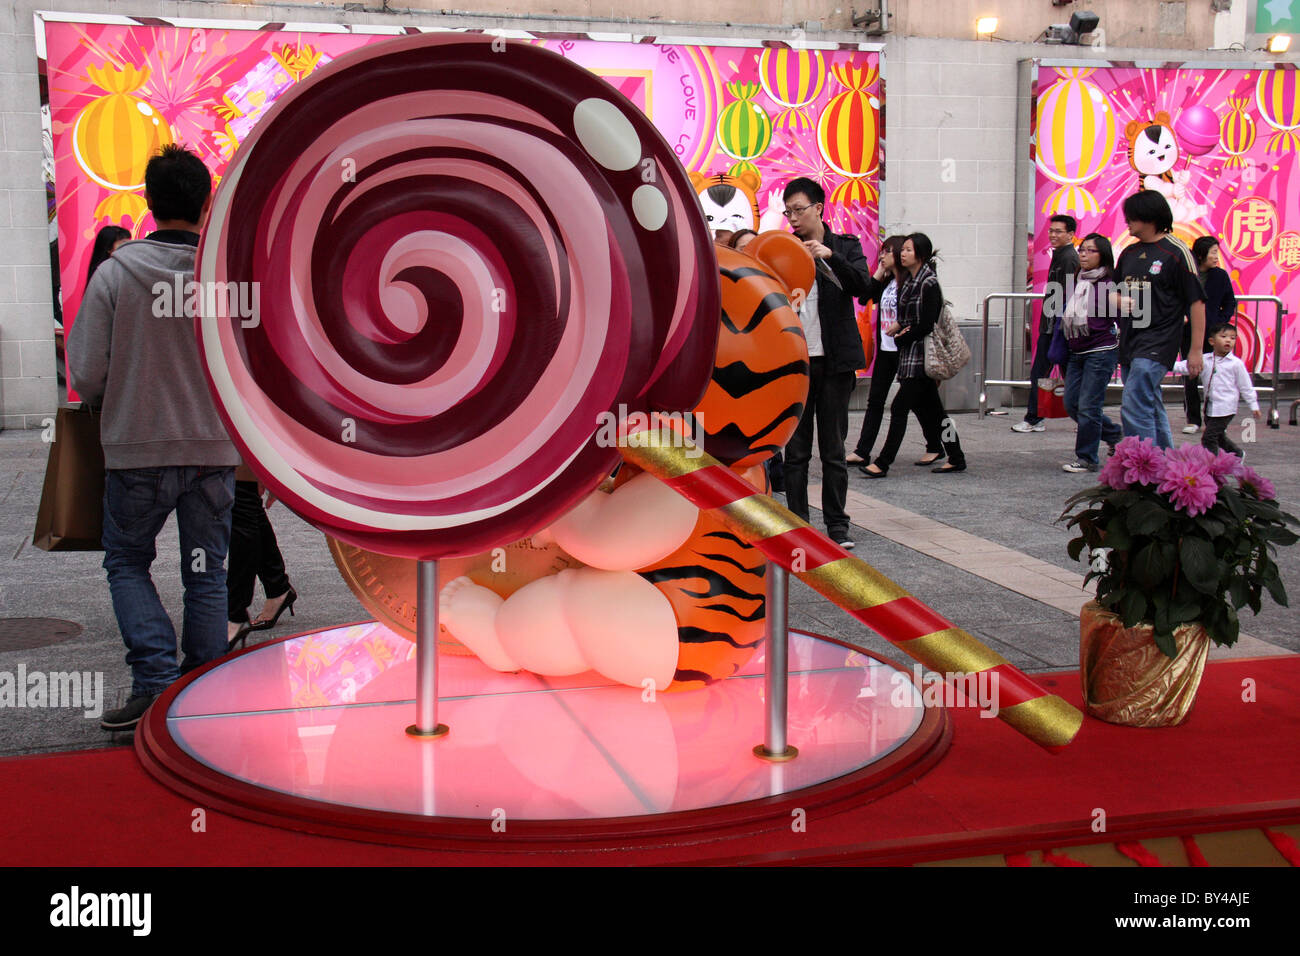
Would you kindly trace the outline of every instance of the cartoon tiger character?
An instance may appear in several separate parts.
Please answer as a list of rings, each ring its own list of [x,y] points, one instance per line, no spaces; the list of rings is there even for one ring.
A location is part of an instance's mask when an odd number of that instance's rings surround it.
[[[1154,121],[1150,123],[1139,120],[1131,121],[1124,130],[1129,141],[1128,158],[1131,167],[1139,176],[1139,190],[1150,190],[1160,192],[1168,201],[1175,222],[1193,222],[1206,216],[1207,206],[1197,203],[1189,188],[1192,173],[1190,169],[1174,170],[1180,152],[1170,115],[1165,111],[1155,113]]]
[[[1172,170],[1179,156],[1179,149],[1169,113],[1162,111],[1157,113],[1151,123],[1140,120],[1132,120],[1126,127],[1125,134],[1129,141],[1127,153],[1129,164],[1138,175],[1138,188],[1160,191],[1167,198],[1171,197],[1174,178]]]
[[[496,671],[528,670],[552,677],[595,670],[611,680],[642,688],[649,679],[659,691],[697,688],[735,674],[754,654],[764,634],[764,558],[709,512],[702,513],[657,480],[628,466],[532,542],[532,546],[562,548],[567,568],[535,579],[509,594],[459,576],[442,590],[439,603],[446,629]],[[743,253],[717,248],[722,286],[721,329],[713,379],[695,412],[705,450],[733,468],[760,492],[767,489],[761,464],[793,435],[807,398],[809,361],[802,328],[790,300],[800,301],[816,279],[811,257],[796,238],[786,233],[763,233]]]
[[[761,180],[756,173],[746,170],[738,176],[719,174],[708,176],[694,171],[688,174],[696,190],[709,228],[712,232],[757,229],[760,217],[757,195]]]

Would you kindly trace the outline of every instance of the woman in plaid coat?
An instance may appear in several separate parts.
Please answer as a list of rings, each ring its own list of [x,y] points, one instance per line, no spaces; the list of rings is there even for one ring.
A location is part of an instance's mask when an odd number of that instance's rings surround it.
[[[931,470],[936,473],[964,472],[966,464],[954,424],[944,410],[937,382],[926,375],[924,364],[924,339],[932,332],[944,306],[943,294],[934,269],[934,251],[930,239],[923,233],[912,233],[903,245],[898,259],[906,277],[898,293],[897,323],[884,332],[892,335],[898,348],[898,374],[900,388],[891,406],[890,427],[883,447],[873,464],[861,467],[861,471],[869,478],[884,478],[896,456],[906,431],[908,413],[914,412],[926,432],[940,432],[947,463]]]

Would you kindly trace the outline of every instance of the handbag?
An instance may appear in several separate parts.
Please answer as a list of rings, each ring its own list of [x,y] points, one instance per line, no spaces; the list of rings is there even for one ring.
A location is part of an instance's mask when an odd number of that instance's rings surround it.
[[[1047,356],[1050,367],[1060,367],[1063,371],[1069,365],[1070,351],[1064,332],[1064,324],[1058,320],[1050,341]]]
[[[955,376],[971,359],[971,352],[962,335],[951,310],[951,304],[945,301],[943,308],[933,330],[924,340],[924,368],[927,376],[937,381],[945,381]]]
[[[61,407],[57,410],[53,440],[51,444],[33,538],[33,545],[45,551],[102,551],[103,502],[105,487],[105,462],[100,436],[100,414],[84,404],[80,407]]]

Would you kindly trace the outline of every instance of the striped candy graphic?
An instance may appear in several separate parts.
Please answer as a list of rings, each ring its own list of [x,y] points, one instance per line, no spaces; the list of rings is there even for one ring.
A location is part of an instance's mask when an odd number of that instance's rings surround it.
[[[823,157],[834,170],[849,178],[834,189],[829,197],[832,203],[847,205],[874,203],[879,199],[875,187],[865,178],[875,171],[879,163],[879,148],[878,99],[865,91],[878,79],[878,68],[843,64],[832,67],[831,72],[846,89],[832,98],[823,110],[817,125],[818,146]]]
[[[771,560],[781,565],[926,667],[937,672],[976,675],[987,671],[998,676],[998,718],[1052,753],[1069,744],[1082,725],[1082,714],[1059,697],[1047,693],[1028,676],[862,561],[855,558],[772,499],[761,494],[712,457],[692,448],[677,432],[652,426],[628,431],[621,450],[625,458],[664,481],[702,510],[714,510],[738,534]]]
[[[1097,200],[1083,184],[1101,174],[1111,160],[1116,142],[1115,115],[1105,94],[1095,85],[1084,79],[1095,70],[1088,68],[1059,68],[1063,78],[1047,90],[1038,100],[1036,163],[1043,173],[1060,185],[1043,204],[1042,213],[1062,213],[1071,210],[1083,213],[1100,211]]]
[[[1300,80],[1295,69],[1291,67],[1262,70],[1256,84],[1256,100],[1261,115],[1270,126],[1277,130],[1268,140],[1267,151],[1275,153],[1286,153],[1300,148],[1300,134],[1295,133],[1300,126]]]
[[[800,135],[813,127],[813,122],[804,109],[814,102],[821,93],[825,84],[826,74],[825,62],[820,51],[795,50],[769,47],[761,52],[758,68],[761,83],[768,96],[785,108],[776,118],[774,126]]]
[[[760,84],[733,82],[726,84],[727,91],[737,99],[725,107],[719,116],[717,128],[717,140],[720,147],[727,155],[744,163],[757,158],[769,147],[772,136],[772,122],[762,107],[752,101],[760,90]],[[746,167],[738,164],[732,168],[732,174],[736,175]],[[757,169],[750,164],[748,168]]]
[[[201,349],[218,407],[245,459],[291,508],[335,538],[369,550],[416,559],[472,554],[530,535],[572,507],[618,463],[618,450],[596,444],[600,417],[619,408],[685,410],[696,406],[711,378],[720,305],[712,245],[690,184],[671,148],[637,109],[590,72],[543,48],[477,35],[412,36],[360,49],[317,71],[282,97],[245,142],[221,183],[199,255],[198,279],[259,289],[257,319],[206,314],[198,320]]]
[[[1250,150],[1256,139],[1256,125],[1253,119],[1246,111],[1250,101],[1246,96],[1236,97],[1230,96],[1225,99],[1230,111],[1220,121],[1221,145],[1230,156],[1225,162],[1225,168],[1246,165],[1241,156]]]

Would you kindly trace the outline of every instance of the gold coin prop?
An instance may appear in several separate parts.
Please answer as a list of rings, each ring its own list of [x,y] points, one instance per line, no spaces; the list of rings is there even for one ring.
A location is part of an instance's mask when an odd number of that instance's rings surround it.
[[[416,634],[417,561],[375,553],[327,536],[329,550],[344,580],[363,606],[380,622],[399,635],[414,641]],[[536,579],[565,569],[584,566],[556,545],[537,546],[525,539],[477,555],[440,560],[439,580],[441,586],[459,576],[468,576],[477,584],[489,588],[504,598]],[[440,624],[438,650],[463,657],[474,654]]]

